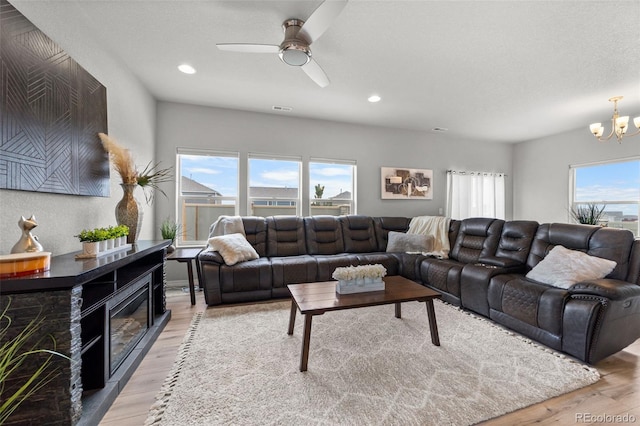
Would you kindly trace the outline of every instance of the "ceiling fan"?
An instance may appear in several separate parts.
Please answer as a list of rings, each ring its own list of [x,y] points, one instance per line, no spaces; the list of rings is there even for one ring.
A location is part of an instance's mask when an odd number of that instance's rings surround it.
[[[346,6],[348,0],[325,0],[309,17],[306,21],[299,19],[288,19],[283,22],[284,40],[280,45],[233,43],[216,43],[217,48],[224,51],[254,53],[277,53],[283,62],[292,66],[298,66],[317,84],[321,87],[326,87],[329,83],[329,79],[322,69],[312,56],[310,45],[314,42],[325,32]]]

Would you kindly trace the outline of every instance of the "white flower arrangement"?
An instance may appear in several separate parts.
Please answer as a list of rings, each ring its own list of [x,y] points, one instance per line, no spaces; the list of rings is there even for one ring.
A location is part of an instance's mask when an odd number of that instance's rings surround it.
[[[333,278],[339,281],[350,281],[367,278],[374,279],[380,279],[385,276],[387,272],[383,265],[379,264],[375,264],[371,265],[351,266],[336,268],[332,275]]]

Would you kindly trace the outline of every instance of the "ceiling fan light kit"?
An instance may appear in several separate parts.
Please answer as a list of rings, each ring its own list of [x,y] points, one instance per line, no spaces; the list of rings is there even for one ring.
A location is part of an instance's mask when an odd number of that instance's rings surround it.
[[[221,50],[226,51],[254,53],[277,53],[282,61],[288,65],[300,67],[313,81],[321,87],[325,87],[329,84],[329,80],[325,73],[312,56],[310,45],[323,34],[343,10],[348,0],[340,0],[338,1],[325,1],[316,9],[306,21],[299,19],[288,19],[283,22],[282,27],[284,31],[284,41],[279,45],[252,44],[242,43],[219,43],[215,45]]]
[[[612,128],[608,136],[603,138],[604,128],[601,123],[592,123],[589,127],[592,134],[600,141],[608,141],[615,134],[617,140],[620,144],[625,136],[634,136],[640,134],[640,116],[634,118],[633,120],[634,124],[638,130],[634,133],[627,135],[626,133],[628,129],[629,116],[619,116],[617,105],[618,102],[623,99],[623,96],[615,96],[608,99],[609,101],[614,103],[614,112],[611,120]]]
[[[285,39],[279,47],[279,56],[282,61],[291,66],[302,66],[307,64],[311,58],[311,51],[309,47],[309,43],[297,37],[301,27],[305,22],[297,19],[291,19],[283,22],[283,29],[285,33]]]

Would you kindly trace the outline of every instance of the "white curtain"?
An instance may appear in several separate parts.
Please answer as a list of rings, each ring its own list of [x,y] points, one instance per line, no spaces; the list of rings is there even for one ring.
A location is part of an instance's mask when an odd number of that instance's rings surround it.
[[[489,217],[505,219],[505,174],[499,173],[456,171],[447,171],[447,216],[453,219],[463,219],[471,217]]]

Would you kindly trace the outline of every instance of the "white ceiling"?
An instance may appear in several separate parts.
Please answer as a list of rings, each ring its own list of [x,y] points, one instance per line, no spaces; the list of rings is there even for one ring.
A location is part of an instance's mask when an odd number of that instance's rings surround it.
[[[435,127],[449,128],[448,135],[499,142],[519,142],[578,128],[585,128],[593,121],[608,121],[613,107],[606,99],[617,94],[626,96],[619,106],[622,115],[640,116],[640,1],[385,1],[351,0],[331,27],[312,46],[313,55],[332,81],[327,88],[318,87],[299,69],[283,64],[276,55],[222,52],[214,44],[232,42],[279,44],[283,38],[281,23],[288,18],[306,19],[322,1],[182,1],[48,0],[45,16],[53,29],[73,27],[79,38],[93,38],[130,68],[157,99],[270,113],[273,105],[293,107],[286,115],[430,131]],[[37,0],[15,0],[13,4],[34,14],[45,13]],[[184,61],[194,66],[198,73],[190,76],[178,72],[176,66]],[[382,101],[373,105],[365,99],[372,93],[380,94]]]

